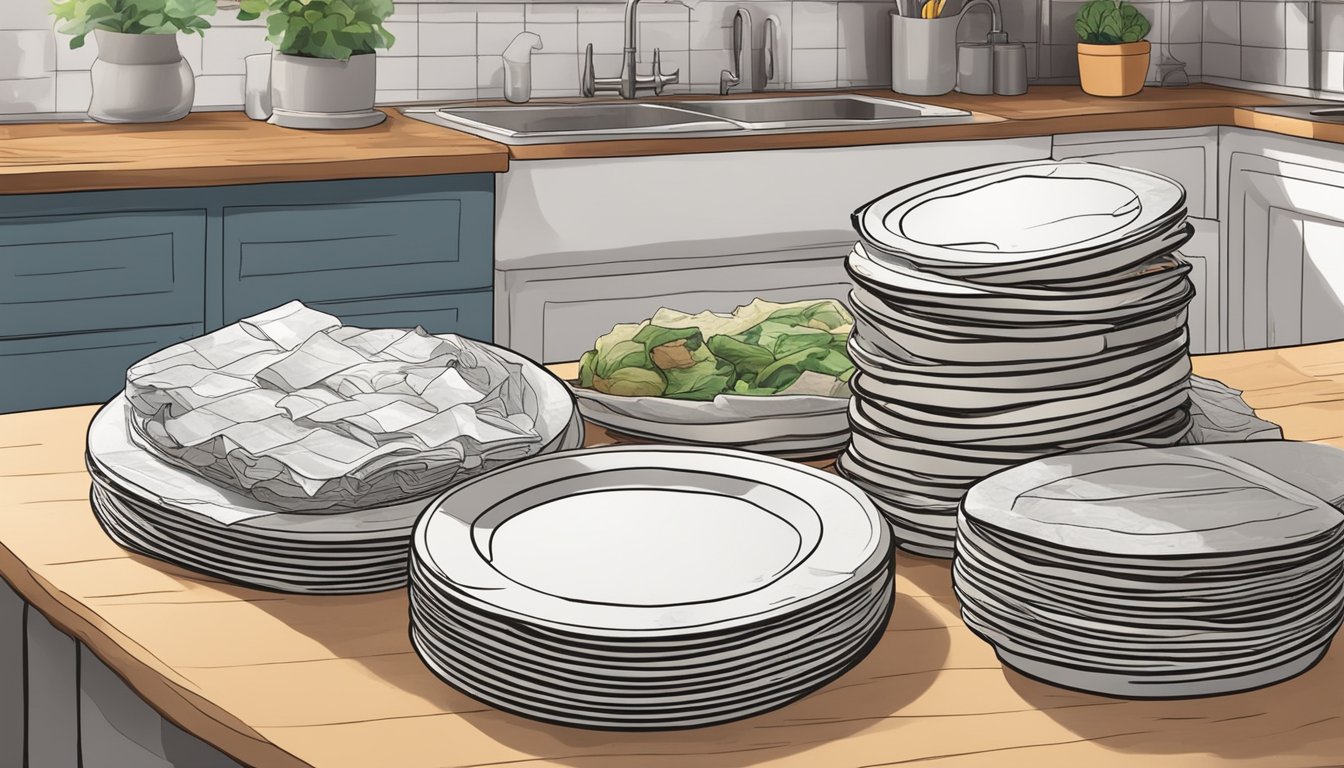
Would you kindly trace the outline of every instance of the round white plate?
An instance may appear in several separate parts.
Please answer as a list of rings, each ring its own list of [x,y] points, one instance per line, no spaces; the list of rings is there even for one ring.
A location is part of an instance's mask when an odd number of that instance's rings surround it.
[[[875,507],[857,487],[831,474],[772,458],[727,449],[627,447],[585,450],[530,459],[467,482],[442,495],[416,525],[413,556],[456,588],[457,597],[481,610],[571,632],[610,637],[651,638],[718,631],[761,622],[824,602],[881,565],[890,555],[890,532]]]

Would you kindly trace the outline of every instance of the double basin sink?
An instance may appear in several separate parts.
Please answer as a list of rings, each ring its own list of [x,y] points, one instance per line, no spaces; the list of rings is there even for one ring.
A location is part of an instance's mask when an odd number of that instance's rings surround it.
[[[975,119],[971,112],[923,104],[851,94],[724,99],[695,99],[656,102],[614,101],[536,105],[415,107],[401,109],[409,117],[513,145],[636,138],[649,135],[720,136],[762,132],[787,133],[827,130],[864,130],[962,123]]]

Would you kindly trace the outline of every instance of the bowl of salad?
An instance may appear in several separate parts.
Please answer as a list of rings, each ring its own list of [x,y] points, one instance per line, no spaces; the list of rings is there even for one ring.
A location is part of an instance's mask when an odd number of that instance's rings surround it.
[[[849,381],[856,369],[845,348],[854,319],[843,305],[831,299],[779,304],[758,299],[727,314],[708,312],[690,314],[664,308],[642,322],[617,325],[582,356],[573,386],[583,417],[609,430],[642,439],[685,444],[732,447],[791,458],[815,459],[837,454],[848,440]]]

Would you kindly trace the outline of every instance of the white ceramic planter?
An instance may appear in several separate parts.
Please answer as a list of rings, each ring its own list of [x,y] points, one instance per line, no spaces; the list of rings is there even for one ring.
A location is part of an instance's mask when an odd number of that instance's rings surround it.
[[[276,52],[273,57],[271,71],[271,97],[272,115],[269,122],[286,127],[312,129],[338,129],[361,128],[381,123],[387,116],[373,108],[375,97],[376,55],[371,53],[352,56],[347,62],[287,55]]]
[[[189,113],[193,103],[195,89],[192,69],[181,55],[176,34],[151,35],[127,34],[102,30],[94,30],[99,49],[97,58],[91,67],[92,95],[88,112],[90,118],[107,123],[162,122],[180,119]]]

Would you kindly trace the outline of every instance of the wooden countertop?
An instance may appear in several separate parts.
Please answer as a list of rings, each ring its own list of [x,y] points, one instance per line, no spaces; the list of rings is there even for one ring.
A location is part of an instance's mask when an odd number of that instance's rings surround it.
[[[949,95],[914,100],[974,111],[975,122],[957,125],[863,131],[839,131],[704,138],[667,137],[509,147],[457,131],[408,119],[389,108],[387,122],[369,129],[330,132],[290,130],[247,119],[241,112],[202,112],[173,123],[130,125],[84,123],[0,124],[0,194],[192,186],[506,171],[510,160],[644,156],[772,149],[793,149],[1043,136],[1069,133],[1233,125],[1301,137],[1344,143],[1344,124],[1327,124],[1251,112],[1248,107],[1296,102],[1288,97],[1200,85],[1177,89],[1149,88],[1134,97],[1115,99],[1089,96],[1075,86],[1039,85],[1020,97]],[[903,98],[887,90],[862,90],[871,96]],[[653,99],[673,102],[685,95]]]
[[[659,734],[589,732],[544,725],[492,710],[442,684],[423,667],[408,645],[405,591],[355,597],[301,597],[242,588],[127,553],[108,540],[92,518],[82,457],[85,428],[95,408],[81,407],[0,416],[0,574],[60,628],[79,639],[167,717],[247,764],[336,768],[533,765],[578,768],[738,768],[748,765],[853,768],[915,763],[962,768],[1028,765],[1041,768],[1337,765],[1344,755],[1344,642],[1307,674],[1272,688],[1213,699],[1159,702],[1120,701],[1052,688],[1002,668],[989,648],[961,624],[946,562],[899,556],[896,607],[885,637],[865,661],[825,689],[775,713],[708,729]],[[1196,358],[1195,371],[1241,389],[1260,415],[1283,425],[1287,437],[1344,444],[1344,348],[1344,343]]]
[[[0,195],[114,189],[197,187],[269,182],[349,179],[506,171],[509,157],[504,145],[406,118],[393,110],[385,110],[390,117],[379,126],[353,131],[309,131],[281,128],[247,118],[242,112],[198,112],[172,123],[111,125],[92,123],[55,123],[0,125]]]

